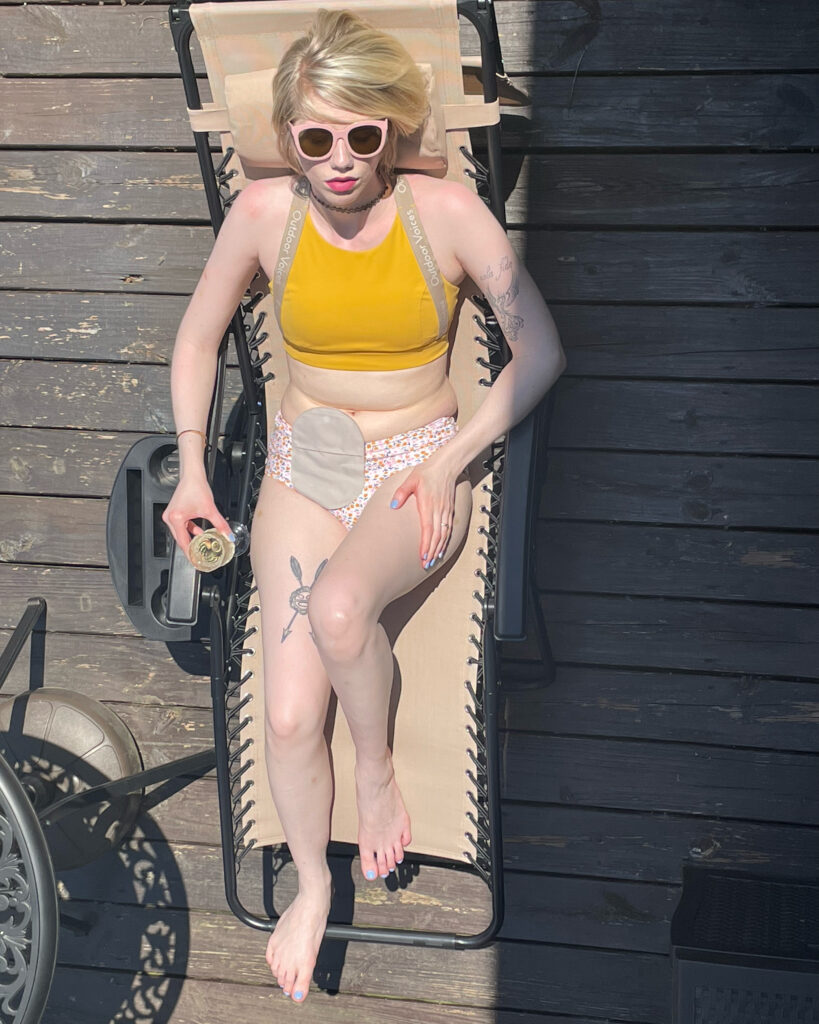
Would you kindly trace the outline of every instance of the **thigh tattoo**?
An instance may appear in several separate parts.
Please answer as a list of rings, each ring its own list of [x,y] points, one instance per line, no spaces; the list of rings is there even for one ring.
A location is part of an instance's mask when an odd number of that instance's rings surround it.
[[[281,643],[285,641],[293,630],[293,623],[298,615],[307,615],[308,602],[312,587],[330,559],[325,559],[319,564],[311,584],[304,585],[302,570],[298,559],[291,555],[290,560],[291,569],[299,584],[297,588],[292,591],[289,597],[289,605],[293,610],[293,614],[288,624],[283,628]],[[311,630],[308,635],[315,641]]]

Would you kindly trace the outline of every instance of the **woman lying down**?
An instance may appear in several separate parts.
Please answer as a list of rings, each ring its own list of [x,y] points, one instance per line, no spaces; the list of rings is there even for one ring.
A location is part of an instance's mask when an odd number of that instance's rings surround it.
[[[266,468],[252,525],[251,561],[259,592],[263,642],[267,765],[271,791],[298,874],[298,894],[280,917],[267,945],[267,963],[285,994],[299,1002],[306,998],[330,907],[332,882],[327,862],[332,786],[328,747],[323,732],[331,689],[336,692],[355,744],[360,863],[364,879],[386,878],[402,860],[413,835],[387,742],[388,704],[393,676],[392,651],[379,617],[386,606],[444,567],[464,537],[473,503],[466,465],[531,411],[563,371],[566,361],[553,318],[501,226],[479,197],[464,185],[418,173],[395,176],[396,140],[417,130],[428,114],[424,78],[400,42],[347,11],[320,11],[308,33],[287,49],[274,80],[274,129],[295,175],[255,180],[244,188],[230,207],[178,330],[172,365],[172,399],[180,453],[181,479],[163,517],[178,544],[186,551],[202,517],[227,534],[231,529],[215,505],[204,471],[203,443],[220,339],[259,266],[269,277],[282,328],[289,377],[269,438]],[[467,275],[482,287],[513,353],[470,422],[458,430],[456,393],[447,375],[448,332],[460,283]],[[296,212],[301,229],[285,280],[276,277],[280,244]],[[334,462],[309,461],[315,439],[330,436],[349,454]],[[416,262],[407,229],[427,246],[426,272]]]

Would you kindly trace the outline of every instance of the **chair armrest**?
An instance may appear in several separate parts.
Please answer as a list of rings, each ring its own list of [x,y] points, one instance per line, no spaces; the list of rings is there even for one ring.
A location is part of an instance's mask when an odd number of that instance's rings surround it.
[[[508,432],[503,469],[498,536],[498,553],[495,584],[494,636],[498,641],[519,641],[526,639],[526,623],[530,581],[530,556],[539,495],[537,486],[538,472],[537,460],[540,419],[543,407],[541,403]]]

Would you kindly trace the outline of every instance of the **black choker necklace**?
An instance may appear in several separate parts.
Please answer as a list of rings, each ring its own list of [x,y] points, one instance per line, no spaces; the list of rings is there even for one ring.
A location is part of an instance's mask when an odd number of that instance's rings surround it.
[[[334,211],[344,213],[362,212],[372,207],[383,198],[389,188],[386,182],[383,188],[379,194],[373,199],[367,203],[352,207],[345,207],[330,203],[324,200],[312,189],[310,189],[310,196],[317,202],[323,206]]]

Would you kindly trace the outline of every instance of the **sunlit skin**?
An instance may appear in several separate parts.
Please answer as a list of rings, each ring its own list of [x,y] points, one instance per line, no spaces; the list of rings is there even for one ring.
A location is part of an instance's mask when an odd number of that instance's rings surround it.
[[[474,413],[453,438],[417,466],[395,473],[374,493],[357,524],[348,532],[327,510],[266,475],[255,510],[251,557],[260,596],[265,661],[265,689],[279,716],[266,748],[274,799],[298,873],[298,894],[279,919],[267,946],[267,963],[284,992],[299,1003],[307,996],[330,906],[331,878],[325,857],[333,783],[322,727],[332,688],[337,695],[355,744],[360,861],[363,879],[389,875],[412,842],[409,819],[394,774],[386,730],[393,670],[392,651],[378,617],[388,603],[444,569],[466,534],[473,495],[465,467],[525,416],[561,373],[565,362],[555,325],[537,288],[495,218],[473,191],[459,182],[416,173],[410,177],[414,201],[442,275],[456,286],[467,276],[480,284],[506,334],[512,356]],[[251,181],[232,204],[178,331],[172,367],[172,393],[176,428],[205,424],[222,330],[260,265],[271,278],[291,201],[290,179],[281,177]],[[330,405],[354,416],[366,440],[386,437],[458,412],[457,398],[444,357],[409,369],[371,372],[321,369],[287,358],[288,379],[280,409],[287,422],[316,405]],[[317,232],[334,246],[361,251],[383,241],[397,214],[391,194],[362,212],[338,212],[315,202],[315,197],[348,209],[376,199],[385,184],[378,172],[379,158],[352,153],[342,133],[324,158],[299,160],[314,193],[309,212]],[[163,517],[180,547],[187,548],[192,520],[201,517],[225,529],[204,476],[201,438],[192,432],[179,438],[181,481]],[[340,128],[374,116],[316,101],[310,117]],[[305,614],[297,616],[286,598],[295,589],[312,591]],[[345,595],[355,591],[363,607],[355,615],[344,607]],[[292,629],[283,643],[283,627]]]

